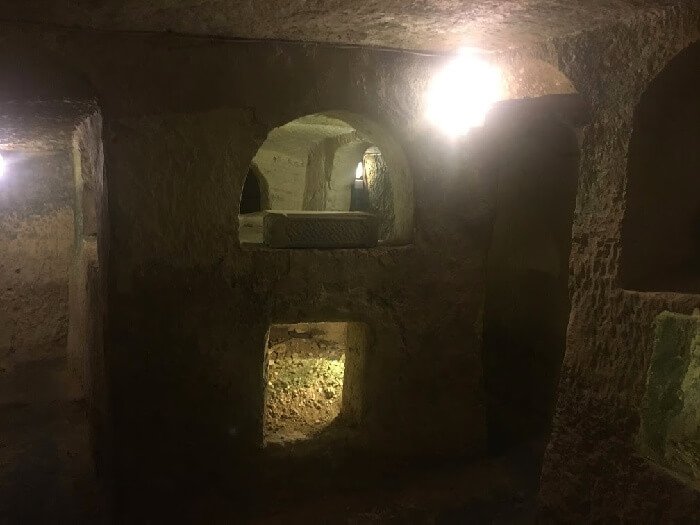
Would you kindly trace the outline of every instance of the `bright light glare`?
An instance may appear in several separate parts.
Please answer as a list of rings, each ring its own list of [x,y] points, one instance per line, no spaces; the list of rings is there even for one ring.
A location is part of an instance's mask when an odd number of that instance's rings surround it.
[[[358,180],[362,180],[364,176],[364,169],[363,164],[361,161],[357,166],[355,174],[355,179]]]
[[[435,125],[451,136],[455,137],[466,134],[470,129],[483,125],[486,115],[495,103],[503,98],[505,93],[503,78],[500,69],[478,57],[473,50],[461,49],[459,55],[431,80],[427,96],[427,117]]]
[[[1,179],[4,175],[5,171],[5,161],[2,155],[0,155],[0,177]]]

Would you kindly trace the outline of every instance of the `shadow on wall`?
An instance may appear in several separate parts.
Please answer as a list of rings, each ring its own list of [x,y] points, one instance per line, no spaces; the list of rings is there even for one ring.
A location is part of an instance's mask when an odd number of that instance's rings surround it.
[[[413,225],[413,206],[412,183],[403,151],[384,129],[360,116],[344,112],[330,112],[302,117],[272,130],[254,158],[243,186],[239,219],[239,237],[241,243],[259,244],[263,242],[263,216],[265,211],[308,212],[334,212],[341,221],[341,214],[352,212],[365,212],[372,216],[377,229],[375,235],[381,243],[404,244],[411,241]]]
[[[569,311],[568,286],[568,268],[579,159],[577,136],[568,126],[550,118],[540,118],[507,135],[504,141],[505,146],[491,164],[488,175],[495,179],[495,220],[487,267],[483,354],[485,386],[487,401],[490,446],[496,452],[535,439],[544,439],[549,431],[559,371],[564,354]]]
[[[626,209],[622,229],[620,283],[623,288],[644,291],[660,291],[700,293],[700,147],[700,43],[695,43],[677,55],[650,85],[635,110],[633,128],[628,155]]]

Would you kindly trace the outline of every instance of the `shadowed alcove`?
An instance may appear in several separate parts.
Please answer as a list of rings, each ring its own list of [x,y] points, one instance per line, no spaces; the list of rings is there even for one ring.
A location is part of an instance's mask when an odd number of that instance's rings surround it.
[[[626,207],[622,230],[620,281],[622,287],[633,290],[700,293],[700,136],[700,44],[696,43],[679,53],[650,84],[635,109],[632,135],[629,146],[627,174]]]
[[[240,210],[240,215],[248,215],[261,212],[268,208],[267,188],[265,184],[265,180],[255,166],[251,166],[246,177],[241,195]]]

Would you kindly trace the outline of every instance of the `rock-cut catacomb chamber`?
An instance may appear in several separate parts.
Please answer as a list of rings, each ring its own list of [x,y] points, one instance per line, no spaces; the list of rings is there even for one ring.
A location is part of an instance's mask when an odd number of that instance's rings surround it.
[[[272,130],[252,161],[242,191],[239,220],[239,241],[246,245],[264,244],[275,247],[331,248],[336,247],[372,247],[378,244],[402,244],[410,241],[412,218],[412,195],[406,162],[400,147],[381,127],[358,115],[345,112],[329,112],[302,117]]]
[[[700,198],[700,96],[700,45],[694,44],[677,55],[647,88],[635,110],[628,159],[628,180],[626,208],[622,231],[622,243],[620,283],[626,289],[644,291],[700,293]]]

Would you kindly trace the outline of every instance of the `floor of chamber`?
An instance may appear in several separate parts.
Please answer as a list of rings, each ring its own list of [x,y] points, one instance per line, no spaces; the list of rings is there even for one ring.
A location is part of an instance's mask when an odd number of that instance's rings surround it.
[[[85,405],[69,386],[65,357],[24,364],[3,373],[0,395],[0,523],[102,523],[104,507],[93,467]]]

